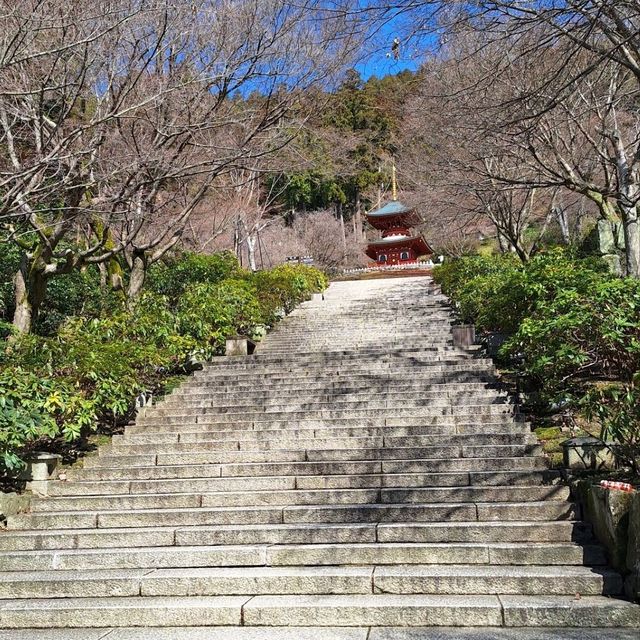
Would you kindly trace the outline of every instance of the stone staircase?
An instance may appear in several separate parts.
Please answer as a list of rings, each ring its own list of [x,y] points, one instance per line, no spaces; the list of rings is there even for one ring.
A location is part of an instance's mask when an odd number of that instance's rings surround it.
[[[124,433],[51,488],[52,497],[36,499],[29,514],[12,517],[0,540],[0,638],[173,638],[379,639],[418,636],[392,635],[375,627],[628,627],[597,638],[632,638],[640,624],[640,607],[615,598],[622,590],[621,576],[606,567],[606,559],[567,491],[548,470],[540,448],[509,397],[496,387],[494,365],[478,351],[453,348],[450,329],[451,315],[443,297],[432,294],[428,277],[333,283],[323,299],[302,304],[269,335],[254,356],[216,359],[157,406],[146,408]],[[486,638],[535,638],[506,630]],[[587,631],[563,631],[558,637],[588,638]],[[424,635],[419,638],[467,638],[457,629],[450,635]],[[234,630],[186,629],[215,626],[243,626]],[[286,626],[317,628],[286,633]],[[59,635],[41,635],[51,628],[60,628]]]

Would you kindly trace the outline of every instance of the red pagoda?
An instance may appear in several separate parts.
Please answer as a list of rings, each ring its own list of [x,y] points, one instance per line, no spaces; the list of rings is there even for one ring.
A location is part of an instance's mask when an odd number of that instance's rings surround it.
[[[382,232],[382,238],[368,242],[366,253],[378,266],[399,264],[415,262],[418,257],[433,254],[432,250],[421,234],[412,234],[411,229],[422,222],[415,209],[406,206],[397,200],[394,174],[393,187],[393,200],[382,207],[365,215],[369,224]]]

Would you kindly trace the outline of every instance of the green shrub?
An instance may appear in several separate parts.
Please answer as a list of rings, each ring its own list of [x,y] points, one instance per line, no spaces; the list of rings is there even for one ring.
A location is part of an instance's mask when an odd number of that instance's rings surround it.
[[[0,249],[0,320],[7,322],[11,321],[14,309],[14,278],[20,263],[20,252],[16,245],[9,243],[3,243]]]
[[[517,331],[522,321],[529,316],[538,305],[554,299],[559,292],[568,290],[586,292],[607,276],[603,262],[593,259],[577,261],[561,248],[545,253],[538,254],[525,265],[511,255],[483,257],[477,256],[459,259],[438,267],[434,271],[434,279],[441,285],[443,292],[451,297],[457,305],[463,321],[476,324],[479,330],[496,331],[510,334]]]
[[[323,272],[314,267],[298,264],[286,264],[274,268],[270,270],[257,272],[250,277],[255,286],[264,322],[268,325],[272,325],[283,315],[288,313],[304,300],[308,299],[311,293],[324,291],[328,284],[328,279]]]
[[[616,452],[619,458],[630,467],[636,475],[640,475],[640,371],[637,371],[629,384],[607,384],[592,389],[582,398],[581,403],[587,417],[600,425],[600,438],[605,442],[617,442]]]
[[[20,366],[0,367],[0,469],[15,470],[22,466],[21,455],[42,438],[52,438],[61,436],[70,441],[78,436],[84,427],[88,427],[94,422],[96,417],[89,402],[84,399],[82,393],[66,381],[56,379],[52,377],[44,378],[41,371],[36,371]],[[6,359],[6,350],[2,355]]]
[[[215,284],[225,279],[242,277],[245,272],[241,268],[235,256],[230,252],[224,252],[208,255],[187,252],[177,254],[160,263],[153,265],[149,270],[146,286],[151,291],[166,296],[172,301],[178,300],[188,286],[200,283]]]
[[[634,279],[590,278],[588,274],[583,274],[584,282],[589,286],[559,289],[554,296],[539,299],[530,316],[523,320],[516,334],[504,347],[505,351],[520,354],[523,361],[522,372],[534,381],[550,396],[566,393],[571,389],[573,378],[596,375],[628,382],[640,367],[640,281]]]
[[[37,322],[34,331],[41,335],[52,336],[67,318],[74,316],[82,316],[97,317],[103,314],[106,309],[113,310],[113,305],[117,303],[118,296],[101,288],[98,267],[92,266],[82,271],[76,271],[53,278],[47,283],[47,295],[40,309]]]
[[[177,310],[180,333],[191,337],[199,343],[208,357],[221,350],[226,338],[236,334],[253,335],[255,329],[262,321],[262,315],[255,288],[250,282],[239,280],[225,280],[218,284],[209,284],[201,283],[188,286],[179,302]]]
[[[511,257],[466,258],[443,265],[435,270],[434,277],[456,303],[464,320],[477,324],[479,330],[496,330],[512,334],[500,354],[517,365],[517,371],[546,406],[560,399],[581,410],[600,425],[602,437],[620,443],[620,450],[626,461],[637,470],[640,439],[640,395],[638,376],[640,369],[640,281],[632,278],[618,278],[608,273],[605,264],[598,258],[576,259],[565,251],[557,249],[536,256],[526,264],[515,263]]]

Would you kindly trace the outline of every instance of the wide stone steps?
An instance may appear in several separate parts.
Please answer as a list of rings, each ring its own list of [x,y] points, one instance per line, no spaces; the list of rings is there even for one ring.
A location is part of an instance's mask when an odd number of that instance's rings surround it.
[[[448,405],[437,407],[424,406],[404,408],[389,408],[383,412],[379,409],[370,409],[363,407],[339,410],[319,409],[308,411],[297,410],[285,411],[280,410],[272,411],[222,412],[218,413],[214,410],[166,407],[156,412],[146,412],[137,420],[137,424],[143,425],[160,421],[164,425],[178,424],[189,419],[197,419],[198,423],[207,423],[212,424],[275,420],[333,419],[379,417],[388,413],[392,417],[414,417],[412,418],[447,416],[486,416],[513,415],[516,409],[515,405],[507,404],[463,405],[456,406]]]
[[[257,374],[266,381],[288,380],[302,378],[307,378],[319,381],[330,379],[334,381],[347,380],[370,379],[380,375],[392,374],[396,376],[425,377],[435,377],[439,374],[453,375],[459,372],[468,373],[494,372],[494,365],[489,361],[482,359],[467,361],[461,359],[457,360],[422,363],[418,372],[413,365],[397,363],[390,363],[368,366],[342,367],[338,364],[329,366],[323,366],[316,369],[282,369],[275,367],[255,372],[249,369],[229,372],[207,369],[197,372],[196,381],[226,382],[231,383],[255,380]]]
[[[144,419],[171,417],[213,416],[218,417],[224,414],[241,415],[255,418],[261,415],[267,416],[278,415],[304,414],[311,415],[318,414],[323,415],[327,412],[336,417],[343,417],[347,414],[357,414],[362,411],[367,411],[366,415],[370,415],[374,412],[381,411],[395,415],[399,413],[417,415],[457,415],[472,412],[476,414],[489,415],[514,412],[515,405],[505,399],[490,399],[487,403],[472,397],[471,401],[455,403],[448,399],[431,402],[427,399],[408,400],[400,403],[396,400],[368,400],[321,402],[305,402],[252,404],[246,407],[246,411],[242,412],[242,403],[226,404],[216,407],[209,403],[205,404],[176,403],[166,404],[144,412]]]
[[[312,425],[307,427],[263,429],[244,428],[240,429],[232,427],[220,429],[209,425],[203,425],[192,431],[173,431],[148,429],[142,432],[126,428],[124,434],[113,436],[112,441],[114,445],[129,444],[182,443],[221,440],[245,440],[252,439],[259,442],[268,441],[273,439],[294,440],[313,438],[390,437],[423,437],[433,438],[445,435],[457,436],[468,435],[476,435],[481,438],[495,435],[499,437],[516,434],[531,436],[529,424],[520,422],[504,423],[485,423],[476,425],[448,424],[417,426],[363,426],[329,427],[319,428]]]
[[[139,456],[136,466],[103,468],[98,467],[88,468],[79,469],[73,469],[66,473],[72,479],[139,479],[241,477],[293,475],[307,477],[311,476],[330,477],[334,475],[369,474],[381,473],[385,475],[401,473],[441,473],[462,472],[489,473],[519,470],[519,471],[542,470],[547,468],[546,460],[542,457],[464,458],[429,458],[317,462],[304,460],[294,461],[212,464],[198,464],[156,466],[152,464],[140,465]]]
[[[103,549],[123,547],[211,546],[228,544],[231,538],[237,544],[257,545],[264,544],[327,544],[393,542],[428,543],[495,543],[524,542],[582,543],[591,541],[591,527],[580,521],[539,521],[534,528],[530,522],[513,521],[507,523],[495,522],[411,523],[286,524],[153,527],[141,527],[98,529],[58,529],[13,531],[10,535],[0,536],[0,551],[15,551],[79,549]]]
[[[214,438],[183,442],[155,442],[153,449],[158,453],[170,453],[197,452],[215,450],[228,451],[252,449],[270,450],[285,449],[296,446],[306,450],[314,448],[329,449],[354,449],[427,447],[438,445],[442,440],[442,435],[418,435],[404,436],[384,435],[376,436],[312,437],[304,434],[294,437],[288,432],[282,432],[267,439],[255,436],[256,432],[250,430],[237,433],[235,438]],[[452,434],[447,437],[450,446],[461,445],[532,445],[538,442],[532,433],[505,433],[481,434]],[[100,455],[128,455],[148,452],[150,443],[134,443],[119,439],[116,443],[100,448]]]
[[[542,447],[538,445],[498,445],[474,446],[442,446],[339,449],[309,448],[305,450],[299,449],[284,449],[262,450],[249,448],[241,450],[190,450],[184,453],[171,453],[123,455],[106,455],[88,458],[83,462],[86,469],[140,466],[164,466],[230,463],[264,463],[270,460],[281,462],[322,462],[384,460],[405,460],[435,458],[451,459],[460,458],[498,458],[542,455]]]
[[[159,442],[185,441],[192,442],[211,439],[213,434],[228,434],[232,436],[238,433],[251,430],[256,433],[256,437],[269,434],[306,431],[321,434],[324,425],[331,435],[337,429],[351,430],[356,436],[363,433],[368,429],[383,429],[383,434],[393,430],[420,429],[420,433],[434,434],[519,433],[530,433],[530,424],[523,421],[519,415],[504,414],[489,416],[441,416],[411,416],[399,418],[392,417],[340,418],[326,419],[318,418],[298,420],[270,420],[238,421],[230,423],[201,422],[197,420],[184,421],[167,425],[157,421],[142,425],[138,424],[128,425],[125,429],[125,437],[140,436],[148,437],[160,434]],[[406,433],[414,435],[414,431]]]
[[[280,398],[268,397],[264,394],[246,398],[244,404],[241,398],[227,398],[222,401],[206,398],[201,394],[186,394],[182,396],[170,396],[162,404],[163,409],[176,406],[198,409],[214,408],[221,412],[230,411],[242,406],[250,410],[278,410],[279,408],[293,410],[312,410],[318,408],[326,408],[329,404],[338,408],[366,406],[370,408],[389,408],[434,406],[435,407],[456,405],[508,404],[512,401],[508,395],[493,393],[471,393],[455,396],[444,396],[434,393],[417,398],[410,393],[403,391],[393,394],[364,394],[360,393],[314,394],[300,395],[296,402],[286,403]],[[156,406],[154,413],[161,408]]]
[[[416,400],[417,390],[421,401],[433,401],[437,403],[469,403],[473,400],[487,401],[502,400],[508,401],[511,397],[491,389],[482,389],[462,391],[445,391],[441,390],[425,391],[422,385],[408,388],[404,383],[392,390],[381,386],[379,391],[357,387],[346,389],[327,389],[320,387],[313,389],[302,387],[296,391],[296,399],[300,402],[330,402],[396,400],[399,406],[406,401]],[[205,392],[200,388],[187,389],[183,387],[179,392],[175,392],[163,399],[163,405],[178,403],[189,406],[193,403],[203,403],[203,406],[216,406],[217,404],[236,405],[244,401],[246,406],[282,404],[282,398],[273,397],[272,390],[256,390],[245,393],[228,390]]]
[[[442,296],[432,296],[428,279],[410,278],[333,284],[324,299],[303,304],[279,325],[249,357],[218,357],[159,403],[140,410],[135,423],[51,487],[49,498],[34,498],[30,513],[10,517],[0,537],[0,638],[11,640],[272,640],[461,640],[465,635],[439,635],[436,626],[474,627],[474,640],[522,640],[522,626],[619,627],[640,626],[639,608],[618,599],[623,579],[606,566],[607,559],[557,472],[548,472],[546,458],[517,406],[498,386],[494,364],[475,349],[452,347],[451,312]],[[412,636],[395,635],[398,627],[430,627]],[[518,627],[517,636],[498,636],[495,627]],[[390,636],[375,636],[388,626]],[[575,634],[571,640],[596,640]],[[599,628],[598,640],[610,640]],[[25,629],[22,637],[8,629]]]
[[[488,389],[490,384],[495,384],[494,377],[474,378],[469,381],[434,381],[430,378],[420,378],[416,375],[395,375],[391,373],[384,376],[370,376],[357,380],[344,379],[338,382],[332,379],[320,383],[313,380],[286,379],[283,383],[273,384],[262,383],[261,378],[252,382],[226,384],[204,381],[196,385],[188,381],[174,392],[178,394],[205,393],[243,393],[247,392],[265,394],[282,393],[291,393],[293,398],[300,392],[317,393],[341,393],[349,391],[365,391],[375,393],[390,391],[414,391],[417,396],[423,392],[438,391],[442,392],[459,390],[464,393],[468,390]]]
[[[40,512],[11,516],[8,520],[8,527],[21,529],[40,528],[90,528],[239,524],[322,523],[369,522],[406,522],[505,521],[525,518],[532,521],[563,519],[578,519],[580,514],[575,504],[559,500],[489,503],[434,502],[374,503],[320,504],[288,506],[267,506],[199,507],[191,505],[181,508],[139,509],[92,511],[68,511]]]

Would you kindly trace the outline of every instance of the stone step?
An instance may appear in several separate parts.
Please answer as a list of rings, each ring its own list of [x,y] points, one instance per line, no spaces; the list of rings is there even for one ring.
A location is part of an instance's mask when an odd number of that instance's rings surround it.
[[[167,424],[157,420],[142,424],[127,425],[125,432],[129,434],[155,433],[159,431],[169,433],[240,430],[249,430],[260,431],[280,429],[292,429],[348,427],[433,427],[452,430],[459,433],[474,433],[488,431],[495,427],[503,433],[529,426],[521,414],[501,414],[489,416],[455,415],[412,416],[392,417],[383,415],[378,411],[378,417],[329,418],[317,417],[302,419],[274,419],[240,420],[225,422],[215,422],[201,416],[177,422],[171,421]]]
[[[7,526],[12,529],[55,528],[101,528],[209,525],[232,524],[382,522],[415,522],[502,521],[526,519],[532,521],[566,519],[578,519],[580,514],[578,505],[560,500],[550,500],[542,502],[464,503],[456,502],[419,503],[335,504],[221,507],[196,507],[149,509],[128,509],[124,511],[62,511],[12,515],[7,520]]]
[[[437,594],[444,593],[454,595],[569,595],[573,596],[608,595],[618,595],[622,593],[623,583],[620,573],[604,568],[589,569],[585,567],[460,565],[398,565],[375,567],[372,578],[373,593],[390,594]],[[203,593],[200,595],[218,595],[215,593]]]
[[[410,372],[390,370],[381,374],[361,374],[350,376],[335,374],[302,379],[290,376],[262,378],[257,376],[241,380],[200,380],[194,388],[199,388],[203,389],[212,388],[219,390],[228,389],[237,391],[245,389],[256,390],[266,389],[305,388],[322,387],[326,389],[358,386],[374,388],[378,385],[388,383],[390,387],[401,385],[409,388],[413,385],[419,385],[423,388],[442,386],[469,385],[487,385],[496,383],[496,376],[494,371],[472,371],[432,372],[417,370]]]
[[[352,449],[424,447],[435,446],[443,440],[441,435],[423,435],[401,436],[387,435],[371,436],[323,437],[322,430],[316,437],[309,437],[308,433],[295,438],[289,433],[276,434],[269,438],[257,437],[257,432],[250,430],[236,432],[236,437],[231,439],[210,437],[210,439],[183,442],[153,443],[153,450],[156,454],[210,451],[264,450],[296,448],[311,449],[317,448],[328,449]],[[447,436],[447,442],[452,446],[524,445],[537,443],[537,438],[532,433],[499,433],[495,434],[453,434]],[[149,452],[149,442],[140,444],[117,440],[114,444],[100,446],[99,455],[127,455]]]
[[[281,524],[172,527],[89,529],[62,529],[15,531],[0,535],[0,551],[15,551],[85,549],[124,547],[204,546],[236,544],[252,545],[261,544],[327,544],[387,542],[432,543],[483,542],[487,543],[524,542],[584,543],[592,541],[591,526],[580,521],[543,521],[535,523],[514,521],[509,523],[493,522],[414,523]]]
[[[83,572],[71,570],[0,573],[0,599],[39,598],[74,598],[149,596],[290,595],[377,594],[399,594],[506,595],[616,595],[622,591],[622,579],[619,573],[605,569],[589,569],[585,567],[454,565],[398,565],[383,566],[241,567],[170,569],[120,569]]]
[[[85,469],[71,469],[66,473],[71,478],[98,480],[184,478],[243,477],[293,475],[313,476],[385,473],[445,473],[466,471],[479,473],[490,472],[546,470],[547,466],[546,460],[541,457],[469,458],[429,458],[359,461],[334,461],[330,462],[300,461],[276,461],[217,464],[166,465],[160,467],[150,464],[145,466],[140,456],[136,456],[137,466],[125,467],[86,467],[89,458],[84,460]]]
[[[418,626],[443,625],[472,627],[493,626],[526,626],[636,627],[640,624],[640,608],[630,603],[601,596],[578,598],[567,596],[546,597],[540,596],[459,596],[454,595],[404,596],[386,595],[363,595],[327,596],[256,596],[243,606],[243,624],[260,626],[289,625],[392,626]]]
[[[374,566],[475,564],[479,565],[560,566],[606,565],[606,558],[600,546],[557,542],[515,543],[344,543],[335,544],[312,544],[189,546],[87,549],[18,551],[0,554],[0,571],[13,572],[49,571],[66,570],[89,571],[111,569],[140,569],[208,567],[228,567],[369,565]]]
[[[298,410],[286,411],[221,412],[214,409],[198,409],[162,407],[154,407],[153,413],[148,410],[137,417],[136,424],[140,425],[151,424],[178,424],[196,421],[201,424],[236,423],[250,421],[287,420],[334,419],[389,417],[397,418],[402,417],[424,418],[446,416],[465,417],[466,421],[488,416],[513,416],[517,408],[514,404],[491,405],[469,405],[434,407],[413,407],[409,408],[395,407],[384,409],[373,409],[361,408],[338,410],[322,410],[302,411]]]
[[[338,449],[309,448],[305,449],[275,449],[267,451],[253,450],[232,451],[218,450],[198,450],[195,442],[193,447],[190,451],[182,453],[170,453],[127,455],[108,455],[86,458],[83,465],[87,469],[100,467],[121,468],[136,466],[169,466],[182,465],[265,462],[338,461],[391,460],[437,458],[447,459],[464,458],[498,458],[528,456],[542,456],[542,447],[538,445],[439,446]]]
[[[116,597],[5,600],[0,605],[0,629],[22,628],[47,629],[54,627],[77,628],[86,627],[120,627],[127,626],[150,627],[240,625],[242,607],[248,600],[248,596],[192,597],[131,597],[124,598]]]
[[[316,380],[331,379],[337,381],[364,378],[372,378],[378,375],[387,375],[435,378],[454,375],[458,373],[491,373],[495,371],[493,363],[486,359],[474,359],[466,361],[457,361],[432,363],[423,363],[418,366],[400,366],[395,363],[377,366],[345,367],[320,367],[316,369],[304,368],[288,371],[278,367],[271,370],[253,370],[230,372],[211,370],[202,370],[194,374],[194,381],[226,382],[228,383],[252,381],[258,378],[268,381],[283,381],[308,378]]]
[[[370,426],[334,427],[329,426],[301,428],[259,429],[233,427],[220,429],[206,424],[194,431],[146,430],[139,432],[132,432],[128,427],[123,435],[116,435],[111,438],[114,445],[133,444],[184,443],[236,439],[253,439],[257,441],[269,441],[273,439],[296,440],[308,438],[393,437],[417,437],[468,436],[481,437],[493,435],[500,436],[517,434],[531,436],[530,425],[522,422],[514,422],[510,424],[454,425],[396,426]]]
[[[339,395],[331,396],[299,396],[289,402],[284,398],[273,395],[267,398],[221,398],[217,400],[202,396],[197,398],[170,396],[161,403],[146,409],[152,412],[165,407],[187,407],[191,409],[207,409],[214,408],[218,411],[223,412],[243,408],[250,412],[257,409],[270,411],[330,409],[406,407],[420,407],[429,406],[434,407],[463,405],[508,404],[514,402],[511,397],[492,393],[456,397],[430,397],[404,393],[401,395],[373,394],[349,397]]]
[[[339,489],[328,488],[314,489],[260,489],[249,491],[223,491],[196,493],[163,493],[97,496],[74,496],[47,498],[34,498],[31,503],[31,513],[53,513],[61,511],[119,511],[125,509],[170,509],[229,506],[298,505],[327,505],[431,503],[504,502],[538,502],[546,500],[569,500],[569,487],[557,486],[485,487],[435,487]]]
[[[600,596],[587,596],[579,599],[569,596],[546,596],[375,595],[342,595],[201,596],[175,597],[159,596],[42,599],[16,599],[3,601],[0,610],[0,625],[6,629],[21,628],[46,629],[54,627],[76,628],[141,626],[145,627],[246,625],[258,627],[315,625],[320,627],[345,626],[413,627],[432,626],[477,627],[511,627],[534,626],[559,627],[636,627],[640,625],[640,607],[627,602]]]
[[[252,476],[241,478],[211,478],[165,479],[141,481],[131,480],[64,481],[51,483],[48,496],[97,495],[116,495],[158,493],[175,493],[225,491],[281,490],[294,489],[404,487],[451,487],[508,485],[512,486],[539,485],[559,478],[559,472],[525,471],[500,472],[416,473],[331,475],[327,476]]]
[[[420,399],[454,403],[469,403],[472,399],[489,400],[510,399],[507,395],[492,389],[484,388],[458,391],[424,390],[421,385],[407,390],[406,386],[402,385],[392,389],[383,387],[379,390],[357,387],[345,391],[340,389],[333,391],[318,387],[314,389],[299,388],[291,397],[299,402],[308,401],[320,402],[341,401],[362,401],[378,399],[391,400],[407,400],[415,398],[418,394]],[[266,390],[242,392],[227,391],[215,392],[205,392],[200,388],[192,388],[180,387],[179,391],[175,391],[162,400],[162,404],[184,403],[188,406],[194,403],[230,403],[241,400],[243,404],[282,403],[282,398],[281,394]]]
[[[352,365],[363,368],[394,364],[414,366],[422,363],[449,362],[457,363],[461,360],[469,361],[473,358],[466,351],[434,347],[426,349],[396,352],[392,351],[387,351],[375,353],[368,353],[361,351],[333,354],[323,352],[310,354],[306,357],[285,355],[241,356],[215,358],[212,362],[204,363],[202,371],[207,372],[260,371],[267,369],[276,371],[309,370],[310,368],[337,367]]]
[[[280,363],[284,364],[304,362],[308,360],[313,361],[344,359],[358,359],[363,360],[381,358],[408,358],[418,355],[468,355],[468,351],[449,346],[430,346],[423,344],[412,346],[403,345],[395,349],[385,345],[364,349],[345,349],[301,352],[297,352],[293,355],[289,353],[275,354],[263,354],[261,349],[271,344],[271,340],[275,338],[276,332],[272,331],[267,339],[259,343],[257,352],[251,355],[241,356],[217,356],[210,362],[205,363],[205,367],[219,367],[248,364],[263,363]],[[415,334],[416,339],[423,339],[425,334]],[[450,332],[443,331],[441,335],[448,336]]]
[[[98,628],[10,630],[4,631],[3,640],[107,640],[151,640],[245,640],[461,640],[541,640],[540,630],[533,628],[488,627],[484,629],[456,627],[309,627],[260,627],[252,626],[232,627],[223,626],[219,627],[121,628]],[[543,640],[637,640],[637,630],[618,628],[591,628],[545,627]]]
[[[462,382],[431,383],[423,379],[408,379],[404,376],[386,377],[381,378],[377,376],[364,383],[346,381],[332,382],[316,382],[312,380],[306,380],[302,382],[294,380],[287,385],[259,386],[259,380],[254,384],[245,385],[249,394],[271,394],[286,391],[294,395],[321,391],[325,393],[338,393],[351,392],[356,393],[411,392],[423,394],[430,393],[452,396],[475,392],[495,391],[494,385],[482,381]],[[174,394],[181,395],[203,394],[207,396],[218,395],[225,397],[229,394],[244,394],[246,391],[237,391],[238,386],[233,384],[228,385],[203,381],[195,384],[191,376],[167,398]]]

